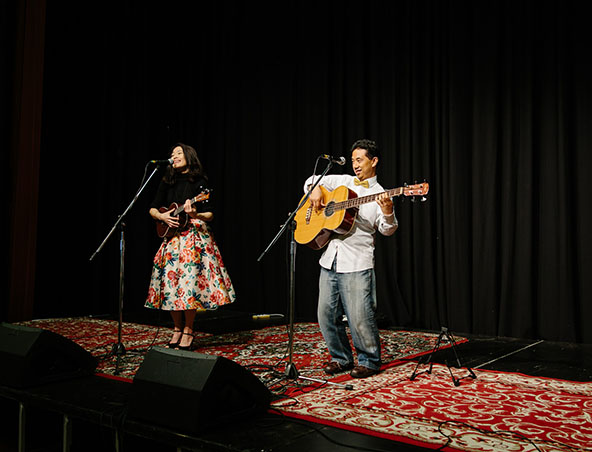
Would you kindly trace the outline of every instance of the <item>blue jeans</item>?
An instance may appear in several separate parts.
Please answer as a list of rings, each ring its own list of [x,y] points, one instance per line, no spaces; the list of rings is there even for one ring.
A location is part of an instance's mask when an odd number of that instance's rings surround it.
[[[380,356],[381,350],[379,333],[375,317],[376,303],[375,273],[373,269],[350,273],[338,273],[321,267],[319,282],[319,288],[318,319],[320,328],[332,359],[342,365],[347,365],[354,362],[346,327],[342,321],[342,316],[346,314],[350,330],[353,344],[356,350],[359,365],[376,370],[380,369],[381,361]]]

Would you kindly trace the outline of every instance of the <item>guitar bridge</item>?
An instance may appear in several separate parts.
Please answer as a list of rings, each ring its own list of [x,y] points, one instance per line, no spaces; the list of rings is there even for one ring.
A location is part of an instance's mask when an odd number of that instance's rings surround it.
[[[307,210],[305,218],[306,222],[306,224],[310,224],[310,220],[312,215],[312,206],[310,206]]]

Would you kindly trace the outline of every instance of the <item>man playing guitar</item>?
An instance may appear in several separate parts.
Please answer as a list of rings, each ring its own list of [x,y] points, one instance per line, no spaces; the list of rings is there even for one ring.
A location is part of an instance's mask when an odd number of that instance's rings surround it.
[[[379,152],[375,142],[370,140],[357,140],[351,148],[352,167],[356,176],[346,175],[329,175],[324,177],[320,185],[313,190],[310,197],[310,205],[315,212],[324,208],[324,191],[344,186],[360,197],[378,194],[374,202],[359,205],[351,229],[342,234],[332,234],[320,259],[318,319],[321,330],[332,359],[323,370],[330,375],[352,369],[350,375],[355,378],[366,378],[379,372],[381,364],[381,347],[375,314],[377,305],[374,266],[374,235],[377,231],[386,236],[392,235],[398,227],[392,200],[377,181],[376,170],[379,160]],[[342,321],[343,315],[347,317],[352,339],[357,355],[356,366],[345,326]],[[315,181],[314,175],[305,182],[305,193]]]

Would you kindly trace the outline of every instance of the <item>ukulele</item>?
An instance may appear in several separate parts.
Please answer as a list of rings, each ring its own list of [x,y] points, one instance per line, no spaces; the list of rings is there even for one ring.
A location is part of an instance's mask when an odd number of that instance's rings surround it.
[[[171,216],[179,217],[179,227],[171,227],[163,221],[156,220],[156,227],[158,236],[162,238],[171,237],[179,230],[181,230],[186,227],[189,222],[189,217],[184,210],[184,204],[180,205],[176,203],[172,203],[169,207],[162,207],[158,209],[161,214],[172,210]],[[206,189],[190,200],[192,205],[199,202],[203,202],[208,200],[210,196],[210,189]]]
[[[325,246],[333,233],[342,234],[348,233],[353,226],[360,205],[374,201],[383,193],[387,193],[389,197],[400,196],[422,196],[424,201],[429,189],[429,183],[423,183],[395,188],[383,192],[360,197],[352,190],[345,186],[338,186],[333,192],[319,185],[323,195],[323,207],[318,210],[313,209],[310,202],[306,202],[297,212],[294,218],[296,225],[294,236],[296,243],[305,244],[314,249],[319,249]]]

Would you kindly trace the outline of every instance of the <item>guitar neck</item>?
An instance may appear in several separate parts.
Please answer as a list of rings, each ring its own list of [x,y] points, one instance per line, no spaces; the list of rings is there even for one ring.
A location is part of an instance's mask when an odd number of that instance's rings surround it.
[[[355,207],[371,202],[376,201],[377,198],[384,193],[387,193],[389,197],[399,196],[404,192],[404,187],[399,187],[392,189],[388,190],[379,193],[358,197],[353,198],[343,201],[334,204],[334,210],[343,210]]]

